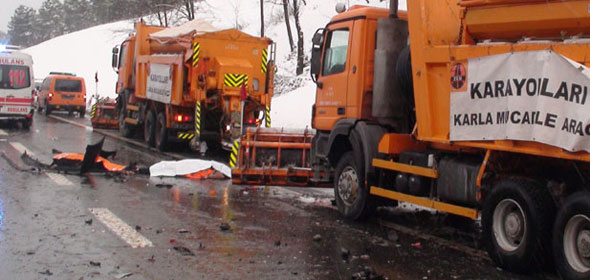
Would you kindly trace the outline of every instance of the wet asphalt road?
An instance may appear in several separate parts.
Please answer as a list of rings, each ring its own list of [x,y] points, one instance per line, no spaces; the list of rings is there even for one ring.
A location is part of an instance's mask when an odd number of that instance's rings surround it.
[[[102,136],[89,130],[37,114],[30,132],[4,126],[0,132],[0,150],[6,157],[0,159],[0,279],[350,279],[371,269],[376,279],[535,279],[553,277],[540,274],[530,277],[519,276],[498,270],[489,262],[417,237],[398,233],[399,239],[388,240],[391,230],[374,223],[350,223],[341,220],[331,203],[332,191],[328,189],[311,189],[270,187],[232,186],[230,180],[212,180],[162,179],[136,175],[122,179],[102,174],[58,176],[19,171],[10,164],[25,165],[20,159],[19,147],[24,147],[42,162],[51,163],[52,148],[67,152],[83,152],[86,144],[98,141]],[[167,158],[157,153],[107,138],[103,149],[119,151],[115,161],[124,164],[134,161],[146,166]],[[153,246],[141,248],[133,248],[89,210],[98,208],[107,209]],[[229,230],[221,230],[220,225],[229,224]],[[81,120],[71,117],[73,121],[89,123],[87,119]]]

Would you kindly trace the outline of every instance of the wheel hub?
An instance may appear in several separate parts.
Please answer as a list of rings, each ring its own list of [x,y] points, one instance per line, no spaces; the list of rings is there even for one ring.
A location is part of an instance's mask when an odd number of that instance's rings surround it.
[[[578,272],[582,273],[586,273],[590,271],[590,218],[583,214],[579,214],[570,218],[564,229],[563,247],[565,256],[569,265]]]
[[[586,258],[590,258],[590,230],[583,230],[578,234],[577,243],[578,251],[582,257]]]
[[[338,190],[340,198],[347,204],[351,204],[356,198],[357,193],[359,187],[358,176],[355,170],[351,166],[347,166],[341,173],[338,180]]]
[[[508,214],[505,221],[505,227],[506,233],[508,237],[514,240],[518,239],[521,234],[522,228],[522,222],[521,217],[515,212],[511,212],[513,213]]]
[[[512,199],[504,199],[497,204],[494,210],[492,226],[495,239],[499,247],[505,251],[511,252],[519,249],[520,245],[523,244],[527,228],[526,227],[526,220],[524,212],[518,202]]]

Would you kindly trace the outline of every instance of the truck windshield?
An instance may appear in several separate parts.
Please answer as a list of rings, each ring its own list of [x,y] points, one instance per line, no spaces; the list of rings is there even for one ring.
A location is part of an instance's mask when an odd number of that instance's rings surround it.
[[[25,88],[30,87],[30,82],[31,84],[29,73],[29,66],[5,65],[0,65],[0,89],[21,89]]]
[[[55,83],[54,91],[71,92],[81,92],[82,90],[82,85],[80,80],[57,79]]]

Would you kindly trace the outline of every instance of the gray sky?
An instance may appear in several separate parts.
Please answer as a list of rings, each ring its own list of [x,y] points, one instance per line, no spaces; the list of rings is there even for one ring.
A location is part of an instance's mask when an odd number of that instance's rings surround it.
[[[36,10],[40,7],[44,0],[0,0],[2,3],[2,9],[0,9],[0,30],[5,32],[8,30],[7,25],[11,18],[14,13],[14,11],[19,5],[23,5],[31,7]]]

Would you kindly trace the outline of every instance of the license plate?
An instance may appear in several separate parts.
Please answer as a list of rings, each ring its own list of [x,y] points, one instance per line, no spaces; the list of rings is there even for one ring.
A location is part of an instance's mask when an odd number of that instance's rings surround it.
[[[63,94],[62,97],[62,99],[69,100],[75,99],[73,98],[76,96],[72,95]]]
[[[5,112],[6,113],[28,113],[30,109],[29,107],[3,107],[1,111]]]

